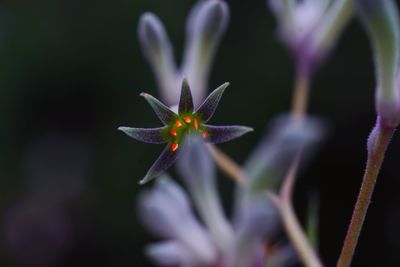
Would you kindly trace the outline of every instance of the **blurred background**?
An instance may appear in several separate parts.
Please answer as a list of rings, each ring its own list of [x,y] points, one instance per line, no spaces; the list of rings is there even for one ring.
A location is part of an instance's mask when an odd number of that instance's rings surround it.
[[[0,7],[0,266],[60,266],[153,266],[143,254],[144,245],[157,239],[142,228],[136,212],[135,204],[138,193],[146,187],[137,184],[163,148],[134,141],[116,130],[121,125],[147,127],[160,125],[150,108],[138,94],[143,91],[158,96],[155,81],[138,45],[136,33],[139,16],[147,10],[156,13],[164,23],[173,43],[178,63],[183,47],[186,16],[195,1],[133,0],[93,1],[89,0],[2,0]],[[333,266],[338,256],[358,190],[366,158],[365,144],[375,118],[373,101],[374,75],[370,50],[365,34],[353,19],[329,59],[316,74],[312,87],[310,112],[329,120],[331,127],[330,136],[315,158],[299,178],[294,201],[300,218],[304,219],[308,194],[315,191],[320,196],[320,253],[327,266]],[[255,132],[233,142],[224,144],[219,147],[239,162],[243,162],[265,133],[264,129],[272,118],[288,110],[290,104],[293,70],[291,59],[286,49],[278,41],[275,22],[264,1],[233,1],[227,1],[231,9],[231,21],[217,54],[210,81],[210,91],[227,80],[231,83],[212,122],[216,124],[236,123],[254,126]],[[396,134],[387,155],[354,261],[354,266],[400,266],[400,211],[399,176],[400,138]],[[232,182],[220,172],[219,183],[228,214],[232,203]]]

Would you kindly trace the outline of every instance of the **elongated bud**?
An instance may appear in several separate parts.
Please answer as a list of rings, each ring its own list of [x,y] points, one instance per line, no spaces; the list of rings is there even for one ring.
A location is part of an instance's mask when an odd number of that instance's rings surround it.
[[[400,98],[399,89],[396,80],[396,76],[398,72],[399,46],[399,18],[396,5],[392,0],[357,0],[356,5],[357,11],[365,26],[372,44],[376,68],[377,89],[376,92],[376,109],[383,125],[393,127],[399,123],[400,119]]]
[[[317,65],[325,58],[335,43],[343,29],[351,17],[352,13],[352,0],[337,0],[333,1],[319,0],[304,0],[300,1],[286,0],[267,0],[268,3],[278,22],[279,34],[282,40],[291,50],[294,55],[297,65],[298,71],[307,75],[314,70]]]
[[[163,99],[170,105],[177,104],[179,100],[179,87],[176,82],[177,72],[173,54],[173,50],[170,41],[162,23],[158,18],[158,17],[151,13],[144,13],[140,19],[138,29],[138,37],[144,54],[149,62],[156,77]]]
[[[210,69],[216,50],[221,38],[225,31],[229,18],[229,8],[225,2],[216,0],[210,0],[206,1],[202,1],[194,7],[188,19],[187,26],[187,35],[185,51],[182,69],[182,74],[186,76],[192,88],[193,97],[196,107],[203,100],[206,94],[208,77]]]

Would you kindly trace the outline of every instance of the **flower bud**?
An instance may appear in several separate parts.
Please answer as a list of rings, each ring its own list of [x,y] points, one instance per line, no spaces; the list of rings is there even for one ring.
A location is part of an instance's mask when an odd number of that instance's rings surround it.
[[[400,94],[398,84],[396,81],[396,76],[398,72],[399,48],[399,18],[396,5],[392,0],[357,0],[356,5],[357,11],[367,31],[372,44],[376,68],[377,83],[376,98],[376,108],[382,124],[385,126],[395,127],[400,121]]]
[[[192,87],[193,96],[196,106],[203,100],[207,90],[207,82],[210,69],[216,49],[219,43],[221,38],[225,31],[229,20],[229,8],[225,2],[216,0],[200,1],[193,9],[189,17],[187,22],[185,51],[182,68],[182,73],[188,80]]]
[[[144,13],[140,19],[138,29],[138,37],[144,54],[149,62],[156,77],[163,99],[170,105],[176,104],[179,98],[179,84],[177,84],[177,72],[173,54],[173,50],[170,41],[162,23],[158,18],[158,17],[151,13]]]
[[[268,0],[269,5],[278,22],[279,34],[282,40],[289,48],[294,55],[298,70],[306,74],[312,71],[319,62],[326,56],[350,18],[352,13],[352,7],[351,0],[338,0],[334,1],[322,0],[305,0],[301,1],[283,0]]]

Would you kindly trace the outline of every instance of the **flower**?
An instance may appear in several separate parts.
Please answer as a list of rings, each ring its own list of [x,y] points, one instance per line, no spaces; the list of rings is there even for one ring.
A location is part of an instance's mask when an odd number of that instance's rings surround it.
[[[139,183],[143,184],[160,175],[173,164],[178,156],[185,137],[190,133],[200,134],[204,140],[213,144],[226,142],[239,137],[244,134],[253,130],[251,127],[233,125],[229,126],[216,126],[206,124],[213,115],[224,91],[230,83],[225,83],[213,91],[195,111],[194,109],[191,91],[187,80],[183,79],[179,104],[178,113],[176,113],[151,95],[144,93],[141,94],[148,102],[164,125],[163,127],[155,128],[141,128],[121,127],[117,128],[129,136],[139,141],[156,144],[168,143],[166,147],[159,157],[151,167],[145,176]]]
[[[236,212],[236,216],[230,221],[226,216],[221,203],[216,184],[216,172],[214,163],[201,137],[195,135],[189,144],[185,146],[182,152],[182,156],[177,165],[179,173],[190,194],[186,193],[185,189],[175,182],[167,177],[163,177],[157,181],[152,189],[145,192],[139,197],[138,208],[140,217],[147,228],[165,240],[149,245],[146,249],[146,254],[159,265],[164,266],[192,267],[196,266],[213,267],[258,267],[265,266],[266,254],[265,241],[269,239],[277,224],[277,215],[274,207],[264,193],[248,197],[245,204],[240,197],[235,199],[240,205],[240,213]],[[273,252],[267,255],[273,257]],[[235,211],[239,206],[235,204]],[[192,203],[194,207],[195,211],[192,210]]]

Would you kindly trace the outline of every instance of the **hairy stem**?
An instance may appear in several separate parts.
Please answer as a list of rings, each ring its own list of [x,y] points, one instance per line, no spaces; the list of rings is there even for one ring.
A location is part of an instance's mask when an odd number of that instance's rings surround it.
[[[371,199],[377,179],[384,157],[388,145],[394,133],[395,128],[383,127],[378,122],[371,134],[369,141],[368,148],[369,150],[367,163],[360,190],[357,200],[347,232],[339,259],[336,267],[346,267],[350,266],[354,253],[363,225]]]

